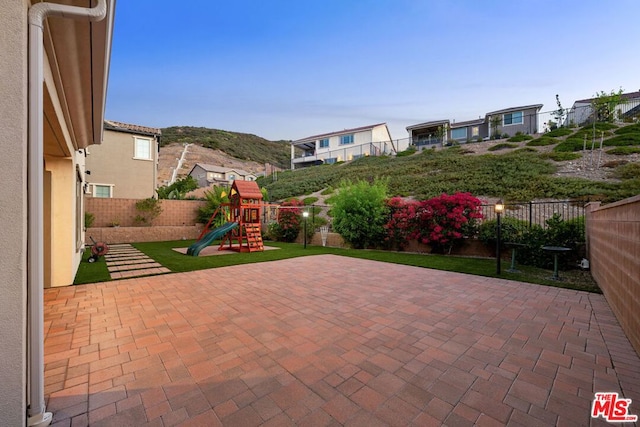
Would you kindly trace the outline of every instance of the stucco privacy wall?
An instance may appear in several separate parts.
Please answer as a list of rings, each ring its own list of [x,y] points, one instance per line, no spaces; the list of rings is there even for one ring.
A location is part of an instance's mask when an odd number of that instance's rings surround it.
[[[2,149],[0,160],[0,176],[2,180],[0,187],[0,334],[2,342],[0,349],[0,426],[20,426],[25,424],[26,404],[26,273],[26,238],[27,222],[26,186],[27,108],[27,7],[24,1],[2,2],[0,9],[0,27],[2,31],[0,38],[0,75],[2,79],[2,95],[0,99],[0,142]]]
[[[587,249],[592,275],[597,282],[626,334],[638,354],[640,354],[640,195],[601,207],[599,202],[588,204],[586,210],[586,221]]]
[[[93,227],[110,227],[114,221],[117,221],[121,227],[129,227],[136,226],[134,219],[139,213],[136,209],[135,205],[139,200],[133,199],[99,198],[85,197],[85,212],[93,214],[95,218]],[[206,202],[193,200],[161,200],[162,212],[159,217],[153,221],[153,226],[194,226],[197,221],[198,208],[206,205]]]

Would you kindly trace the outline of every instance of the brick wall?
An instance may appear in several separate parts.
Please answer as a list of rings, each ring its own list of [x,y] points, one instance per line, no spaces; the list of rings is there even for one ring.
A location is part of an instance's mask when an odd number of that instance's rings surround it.
[[[130,227],[135,226],[134,220],[138,213],[134,205],[140,200],[133,199],[101,198],[85,197],[85,212],[91,213],[96,217],[92,227],[109,227],[113,221],[118,221],[121,227]],[[198,208],[207,204],[203,201],[187,200],[161,200],[161,205],[163,210],[159,217],[153,221],[153,226],[193,226],[196,222]]]
[[[599,202],[587,204],[586,221],[587,251],[592,275],[602,290],[607,301],[637,353],[640,354],[640,195],[603,206]]]

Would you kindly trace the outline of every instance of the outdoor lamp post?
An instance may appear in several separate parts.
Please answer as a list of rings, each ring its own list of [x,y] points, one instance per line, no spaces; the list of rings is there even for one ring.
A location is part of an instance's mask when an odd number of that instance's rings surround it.
[[[307,245],[307,218],[309,217],[309,213],[308,211],[304,211],[303,213],[304,223],[304,249],[306,249]]]
[[[496,214],[497,218],[496,233],[496,274],[499,275],[501,274],[501,266],[500,259],[501,255],[500,251],[501,235],[501,215],[504,210],[504,205],[501,199],[495,205],[494,210]]]

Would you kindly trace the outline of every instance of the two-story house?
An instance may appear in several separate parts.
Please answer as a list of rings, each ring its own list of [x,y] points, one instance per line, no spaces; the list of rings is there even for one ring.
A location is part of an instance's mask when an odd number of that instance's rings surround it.
[[[316,135],[291,142],[291,170],[299,168],[323,164],[331,164],[342,161],[349,161],[365,156],[374,156],[390,153],[393,149],[392,139],[386,123],[377,124]]]
[[[194,178],[198,183],[198,187],[209,187],[213,185],[231,185],[236,180],[255,181],[257,177],[256,175],[238,168],[233,168],[223,167],[200,163],[197,163],[191,170],[188,175]]]
[[[104,142],[100,145],[91,146],[87,151],[86,168],[90,175],[84,192],[88,195],[94,197],[143,199],[156,196],[158,153],[161,134],[160,129],[137,125],[105,120],[104,125]]]

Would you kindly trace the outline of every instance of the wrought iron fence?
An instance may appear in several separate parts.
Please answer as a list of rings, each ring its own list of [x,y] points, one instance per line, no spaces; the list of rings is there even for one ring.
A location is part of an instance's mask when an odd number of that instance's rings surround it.
[[[546,228],[548,220],[557,214],[564,221],[571,220],[575,221],[584,232],[585,224],[585,206],[587,202],[583,201],[576,201],[567,200],[563,201],[533,201],[521,203],[506,203],[502,218],[513,218],[521,221],[524,226],[530,227],[536,225]],[[489,204],[482,204],[483,221],[496,220],[495,205]]]

